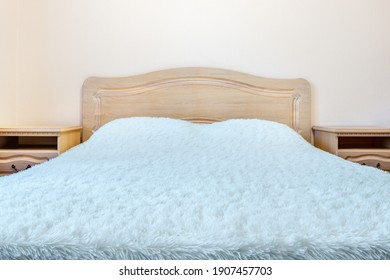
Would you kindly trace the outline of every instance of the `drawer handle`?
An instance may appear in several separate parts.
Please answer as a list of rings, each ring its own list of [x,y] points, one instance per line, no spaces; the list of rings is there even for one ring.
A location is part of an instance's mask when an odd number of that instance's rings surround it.
[[[16,172],[19,172],[23,170],[19,170],[18,170],[14,164],[10,167]],[[24,170],[26,170],[32,167],[30,166],[32,165],[27,165],[27,166]]]
[[[379,168],[380,168],[381,164],[379,163],[377,163],[376,167]]]

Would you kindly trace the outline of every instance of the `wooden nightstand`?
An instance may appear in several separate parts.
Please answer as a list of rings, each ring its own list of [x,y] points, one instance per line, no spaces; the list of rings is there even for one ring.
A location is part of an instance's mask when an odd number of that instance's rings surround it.
[[[365,165],[377,167],[383,170],[390,171],[390,129],[370,127],[322,127],[316,126],[313,127],[314,135],[314,145],[321,149],[339,156],[345,159]]]
[[[81,134],[81,127],[77,126],[71,127],[16,127],[0,128],[0,176],[4,175],[8,175],[46,161],[57,156],[74,146],[80,144]]]

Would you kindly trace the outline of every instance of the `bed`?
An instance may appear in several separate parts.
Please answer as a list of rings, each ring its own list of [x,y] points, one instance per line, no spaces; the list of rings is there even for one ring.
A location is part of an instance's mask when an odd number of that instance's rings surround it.
[[[180,68],[121,78],[88,78],[83,86],[83,143],[54,159],[13,175],[0,178],[0,259],[390,259],[390,173],[348,162],[311,146],[310,109],[310,87],[307,81],[300,79],[267,79],[228,70],[209,68]]]

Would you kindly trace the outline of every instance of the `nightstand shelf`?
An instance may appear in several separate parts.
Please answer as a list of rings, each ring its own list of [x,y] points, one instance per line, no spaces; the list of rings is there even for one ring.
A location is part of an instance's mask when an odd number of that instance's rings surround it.
[[[369,127],[321,127],[317,126],[313,127],[314,135],[314,145],[319,148],[348,160],[359,163],[363,165],[371,166],[379,168],[383,170],[390,171],[390,129]]]
[[[0,176],[7,175],[17,172],[17,170],[23,170],[37,164],[50,160],[74,146],[80,144],[81,134],[81,127],[77,126],[71,127],[16,127],[0,128]]]

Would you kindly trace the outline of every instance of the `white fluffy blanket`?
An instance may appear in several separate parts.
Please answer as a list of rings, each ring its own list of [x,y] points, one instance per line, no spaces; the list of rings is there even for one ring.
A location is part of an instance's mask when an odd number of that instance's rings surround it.
[[[14,175],[0,178],[0,259],[377,259],[390,258],[390,173],[348,162],[313,147],[288,127],[267,121],[251,120],[234,120],[208,125],[197,125],[182,121],[162,118],[128,118],[114,121],[104,126],[88,141],[50,161]]]

